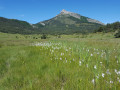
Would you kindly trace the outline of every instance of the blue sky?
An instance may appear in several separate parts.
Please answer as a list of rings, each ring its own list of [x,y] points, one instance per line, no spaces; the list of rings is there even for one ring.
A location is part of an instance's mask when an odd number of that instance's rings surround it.
[[[0,0],[0,17],[4,17],[12,19],[17,19],[26,21],[33,24],[41,21],[49,19],[55,16],[60,13],[61,10],[64,9],[68,11],[69,11],[81,14],[81,15],[86,16],[91,18],[96,19],[106,24],[107,23],[111,23],[116,21],[120,21],[120,0]]]

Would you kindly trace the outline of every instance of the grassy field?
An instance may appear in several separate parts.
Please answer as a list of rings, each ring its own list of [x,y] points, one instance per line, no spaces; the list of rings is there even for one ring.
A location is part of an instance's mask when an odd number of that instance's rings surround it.
[[[120,90],[120,39],[116,38],[114,38],[113,33],[103,33],[84,35],[61,35],[61,39],[56,36],[48,35],[48,39],[40,39],[41,35],[28,35],[10,34],[0,33],[0,90]]]

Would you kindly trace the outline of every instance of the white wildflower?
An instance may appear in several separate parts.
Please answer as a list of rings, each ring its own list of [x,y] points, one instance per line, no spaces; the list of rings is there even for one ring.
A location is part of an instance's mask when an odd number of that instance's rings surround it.
[[[88,51],[89,53],[89,48]]]
[[[93,56],[93,54],[90,55]]]
[[[67,60],[65,60],[66,62],[67,64]]]
[[[68,50],[69,49],[66,49],[66,53]]]
[[[106,74],[102,73],[102,77],[106,76],[104,75]]]
[[[80,67],[82,62],[80,61],[79,61],[79,62]]]
[[[118,59],[117,61],[117,65],[119,63]]]
[[[62,60],[61,56],[60,59],[61,60]]]
[[[116,68],[115,70],[114,70],[116,74],[117,72]]]
[[[117,74],[120,75],[120,71],[118,71]]]
[[[88,68],[88,64],[86,64],[87,69]]]
[[[106,73],[110,75],[111,75],[111,72],[110,74],[109,69],[107,69]]]
[[[95,79],[93,79],[92,81],[93,85],[95,83]]]
[[[74,57],[73,60],[74,62]]]
[[[96,65],[95,64],[94,69],[97,69]]]
[[[99,74],[95,77],[98,79],[99,78]]]
[[[113,81],[110,81],[110,83],[113,83]]]
[[[99,54],[99,52],[96,53]]]
[[[102,64],[102,62],[99,63]]]

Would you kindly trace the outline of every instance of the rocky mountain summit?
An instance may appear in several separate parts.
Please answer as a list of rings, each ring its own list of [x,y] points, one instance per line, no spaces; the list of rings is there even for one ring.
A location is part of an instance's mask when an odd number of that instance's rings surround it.
[[[80,15],[76,13],[70,12],[63,9],[60,14],[61,15],[69,15],[74,17],[80,19],[81,15]]]
[[[63,9],[60,14],[61,15],[69,15],[79,19],[81,19],[81,15],[79,14],[67,11],[64,9]],[[104,25],[103,23],[97,20],[89,18],[87,18],[88,23],[89,22],[96,23]]]
[[[64,33],[66,34],[71,33],[75,33],[88,32],[92,32],[98,28],[99,27],[103,25],[104,25],[104,24],[97,20],[89,18],[73,12],[68,11],[64,9],[59,13],[59,14],[52,18],[48,20],[43,21],[36,24],[34,25],[37,27],[42,29],[42,32],[46,33],[50,32],[55,33]],[[40,27],[43,26],[42,28]]]

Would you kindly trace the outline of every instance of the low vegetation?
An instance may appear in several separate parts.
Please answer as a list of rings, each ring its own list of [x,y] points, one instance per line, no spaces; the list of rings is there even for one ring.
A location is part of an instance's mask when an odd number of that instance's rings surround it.
[[[102,32],[106,33],[111,32],[115,32],[115,37],[118,38],[120,37],[120,22],[114,22],[116,23],[108,24],[99,28],[96,32]]]
[[[108,89],[119,90],[120,88],[120,39],[118,38],[114,38],[114,33],[98,33],[96,36],[96,33],[92,34],[88,34],[68,35],[60,35],[60,39],[56,34],[56,36],[48,35],[49,38],[45,39],[41,39],[41,35],[28,35],[10,34],[0,33],[0,89],[3,90],[58,90],[80,90],[84,89],[89,90],[87,89],[94,90],[104,90]]]

